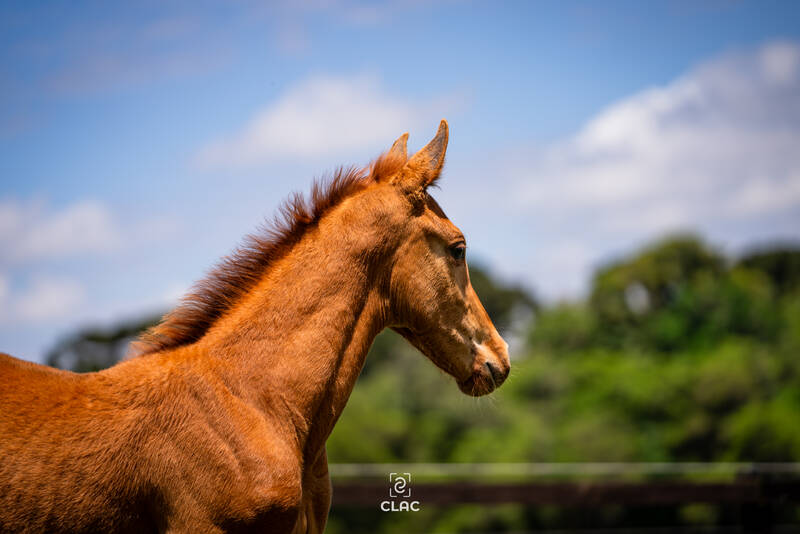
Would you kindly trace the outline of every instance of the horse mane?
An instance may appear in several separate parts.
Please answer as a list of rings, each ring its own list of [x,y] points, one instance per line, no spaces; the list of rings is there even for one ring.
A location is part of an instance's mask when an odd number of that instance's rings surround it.
[[[286,255],[323,216],[346,198],[374,183],[385,181],[400,171],[407,160],[399,155],[388,152],[379,157],[367,168],[339,168],[330,178],[313,181],[309,200],[299,193],[293,193],[279,208],[274,218],[263,225],[256,233],[248,235],[232,253],[224,257],[200,281],[196,282],[175,308],[164,316],[160,323],[144,332],[132,345],[132,354],[144,355],[192,344],[202,338],[215,323],[238,303],[240,299],[254,287],[273,264]]]

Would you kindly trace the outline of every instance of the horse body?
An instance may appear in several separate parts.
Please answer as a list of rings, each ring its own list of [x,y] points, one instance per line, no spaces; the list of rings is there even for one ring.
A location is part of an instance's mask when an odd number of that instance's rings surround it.
[[[339,180],[325,195],[315,188],[313,214],[290,206],[292,225],[276,240],[251,242],[249,250],[222,265],[173,313],[141,342],[139,355],[102,372],[80,375],[0,356],[0,532],[322,532],[332,498],[324,444],[344,408],[374,337],[385,327],[394,328],[458,381],[460,389],[472,395],[486,394],[500,384],[508,373],[507,349],[472,290],[463,260],[463,237],[424,190],[441,169],[448,134],[444,121],[435,140],[408,161],[403,135],[384,160],[377,160],[369,179]]]
[[[84,375],[56,371],[3,356],[0,360],[2,414],[0,418],[0,527],[1,532],[181,532],[290,531],[296,522],[302,501],[301,455],[285,422],[274,416],[279,410],[265,412],[235,393],[222,374],[197,365],[197,354],[170,354],[129,361],[101,373]],[[25,382],[25,390],[14,386]]]

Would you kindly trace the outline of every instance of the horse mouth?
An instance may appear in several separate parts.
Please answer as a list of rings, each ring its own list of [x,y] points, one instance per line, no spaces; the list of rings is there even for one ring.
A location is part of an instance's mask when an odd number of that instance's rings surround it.
[[[497,388],[497,384],[490,367],[485,364],[479,371],[475,371],[470,377],[463,381],[458,382],[458,386],[461,391],[466,394],[475,397],[483,396],[492,392]]]

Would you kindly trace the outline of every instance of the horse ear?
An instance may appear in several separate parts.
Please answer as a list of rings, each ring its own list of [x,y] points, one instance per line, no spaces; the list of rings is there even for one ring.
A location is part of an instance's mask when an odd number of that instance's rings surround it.
[[[393,144],[389,151],[389,155],[402,157],[405,162],[408,158],[407,151],[407,142],[409,134],[406,132],[397,139]]]
[[[438,178],[443,167],[448,140],[448,123],[443,119],[440,123],[436,136],[422,149],[415,154],[406,164],[399,174],[395,181],[399,185],[407,192],[414,192],[425,189]]]

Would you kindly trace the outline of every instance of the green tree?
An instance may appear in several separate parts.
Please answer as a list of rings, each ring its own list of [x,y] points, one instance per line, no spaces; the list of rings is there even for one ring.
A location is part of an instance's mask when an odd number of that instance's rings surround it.
[[[725,259],[694,236],[678,235],[658,242],[631,258],[614,263],[598,271],[593,281],[589,304],[597,317],[599,342],[612,347],[637,346],[653,347],[659,350],[676,349],[686,345],[703,326],[707,311],[719,305],[716,282],[725,272]]]
[[[776,290],[781,294],[788,294],[800,288],[800,251],[796,246],[781,245],[749,253],[739,260],[738,265],[751,269],[759,270],[767,275],[774,285]]]

